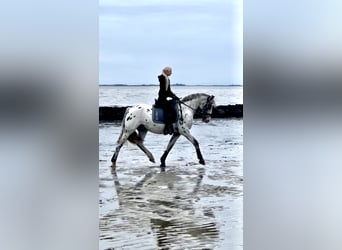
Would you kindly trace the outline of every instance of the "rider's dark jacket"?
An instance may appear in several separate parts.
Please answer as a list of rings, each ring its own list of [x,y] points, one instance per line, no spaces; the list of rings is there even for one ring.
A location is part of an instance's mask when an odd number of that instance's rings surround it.
[[[162,105],[166,103],[167,101],[167,97],[171,97],[174,98],[175,96],[175,94],[171,91],[170,86],[170,82],[167,81],[169,81],[166,77],[166,76],[162,74],[158,76],[159,81],[160,85],[158,101],[159,104]]]

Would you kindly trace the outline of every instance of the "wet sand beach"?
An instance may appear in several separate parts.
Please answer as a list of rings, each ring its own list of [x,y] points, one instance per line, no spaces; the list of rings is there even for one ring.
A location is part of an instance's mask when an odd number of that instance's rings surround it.
[[[127,143],[122,147],[117,163],[117,169],[115,173],[111,173],[110,162],[120,130],[120,122],[106,123],[100,123],[99,128],[100,140],[99,163],[99,226],[100,230],[99,249],[209,249],[242,249],[243,220],[242,222],[243,174],[242,149],[243,151],[242,119],[213,119],[208,125],[197,119],[191,131],[199,142],[203,156],[206,161],[206,166],[199,165],[193,145],[184,138],[180,137],[166,160],[166,170],[161,172],[159,159],[164,151],[171,136],[156,135],[148,133],[145,140],[145,145],[154,155],[156,163],[149,162],[146,156],[135,145]]]

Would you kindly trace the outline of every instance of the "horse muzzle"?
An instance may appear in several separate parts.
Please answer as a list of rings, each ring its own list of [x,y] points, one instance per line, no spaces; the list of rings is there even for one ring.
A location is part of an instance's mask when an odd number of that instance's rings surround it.
[[[209,115],[205,115],[202,117],[202,121],[206,123],[210,122],[211,118],[211,116]]]

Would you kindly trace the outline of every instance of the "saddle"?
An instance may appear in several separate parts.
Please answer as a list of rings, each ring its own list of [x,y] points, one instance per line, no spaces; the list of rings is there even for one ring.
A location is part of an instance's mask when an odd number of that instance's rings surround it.
[[[166,115],[163,108],[159,105],[158,104],[157,100],[155,100],[155,104],[153,105],[152,106],[152,119],[154,123],[166,124],[165,123],[165,117]],[[173,124],[179,120],[179,108],[177,104],[177,102],[172,102],[171,105],[172,110],[173,110],[172,118],[171,120]]]

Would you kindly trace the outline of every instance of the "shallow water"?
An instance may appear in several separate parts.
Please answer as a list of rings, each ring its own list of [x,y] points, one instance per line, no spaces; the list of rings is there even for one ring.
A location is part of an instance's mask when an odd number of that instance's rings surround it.
[[[134,145],[128,143],[122,147],[117,163],[117,173],[111,174],[110,161],[120,129],[120,122],[100,124],[100,155],[99,184],[100,250],[109,249],[242,249],[242,201],[243,193],[242,150],[243,146],[242,127],[243,119],[213,119],[209,124],[205,124],[197,119],[191,131],[199,142],[203,156],[206,161],[206,166],[198,164],[194,147],[184,137],[179,139],[170,153],[166,161],[167,166],[164,173],[160,170],[158,161],[166,147],[170,136],[147,134],[145,145],[154,155],[156,163],[149,162],[146,156]]]
[[[153,104],[155,99],[158,96],[159,86],[99,86],[99,106],[111,106],[115,105],[122,106],[128,106],[143,103],[149,104]],[[172,86],[172,90],[179,98],[184,97],[190,94],[197,93],[206,93],[215,96],[215,100],[217,105],[239,104],[243,104],[243,96],[242,94],[243,90],[243,86]]]

